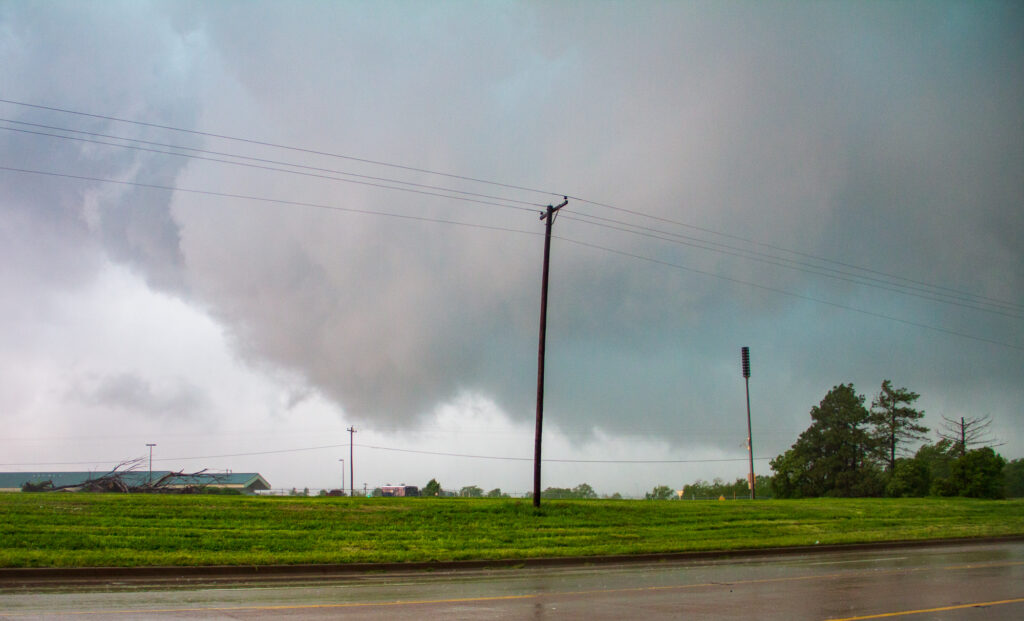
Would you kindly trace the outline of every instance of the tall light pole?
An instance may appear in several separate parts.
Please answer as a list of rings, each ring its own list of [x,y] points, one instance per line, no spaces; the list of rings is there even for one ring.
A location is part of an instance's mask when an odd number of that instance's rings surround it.
[[[750,409],[749,383],[750,371],[749,347],[743,346],[741,350],[742,373],[745,380],[746,392],[747,418],[748,435],[747,441],[749,464],[748,484],[750,491],[750,499],[755,500],[755,478],[753,464],[752,439],[752,433]]]
[[[546,317],[549,274],[549,262],[552,226],[558,211],[567,204],[568,200],[565,196],[563,202],[556,206],[548,205],[545,212],[541,214],[541,220],[545,220],[545,237],[543,261],[538,358],[538,373],[536,407],[533,507],[540,507],[541,469],[541,455],[543,412],[545,352],[546,342]]]
[[[345,460],[342,458],[338,460],[341,462],[341,469],[342,491],[342,495],[344,495],[344,480],[345,464]]]
[[[153,447],[157,445],[154,443],[147,443],[146,446],[149,447],[149,471],[148,480],[151,484],[152,480],[152,457]]]

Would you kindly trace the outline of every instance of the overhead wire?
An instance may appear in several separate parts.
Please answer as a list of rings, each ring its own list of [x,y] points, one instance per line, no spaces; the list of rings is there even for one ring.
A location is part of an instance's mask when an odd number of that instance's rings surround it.
[[[928,330],[1017,350],[1024,351],[1024,346],[982,337],[900,318],[882,313],[867,310],[801,294],[774,287],[751,282],[667,261],[565,237],[552,235],[554,238],[572,244],[615,254],[676,269],[682,270],[791,297],[855,312]]]
[[[829,268],[803,263],[782,257],[740,249],[717,242],[684,236],[677,233],[659,230],[587,214],[576,219],[589,224],[638,235],[642,235],[711,251],[722,252],[750,260],[760,261],[774,265],[826,277],[835,278],[867,286],[872,286],[906,295],[912,295],[935,302],[951,304],[975,310],[999,314],[1014,318],[1020,318],[1018,315],[1003,311],[980,307],[974,303],[966,302],[967,298],[959,298],[961,302],[915,294],[910,291],[916,290],[931,295],[947,295],[886,281],[873,284],[855,279],[872,279],[859,274],[852,274]],[[0,170],[26,173],[45,174],[73,179],[88,180],[138,186],[170,191],[181,191],[220,197],[232,198],[333,210],[439,223],[485,229],[529,234],[533,232],[488,225],[395,213],[341,207],[337,206],[227,193],[204,190],[198,190],[91,177],[85,176],[0,166]],[[235,140],[244,143],[256,144],[300,152],[312,153],[402,169],[489,184],[498,186],[554,195],[559,194],[516,185],[500,183],[481,179],[418,168],[311,150],[266,142],[168,126],[104,115],[98,115],[59,108],[3,99],[0,102],[23,106],[121,122],[206,136]],[[580,197],[573,197],[576,201],[636,215],[662,222],[685,227],[711,234],[755,244],[759,246],[849,268],[879,275],[883,277],[948,291],[961,296],[968,296],[980,300],[987,300],[989,304],[1003,305],[1004,309],[1015,309],[1016,305],[996,299],[958,291],[958,290],[904,278],[897,276],[796,251],[705,228],[690,225],[670,219],[587,199]],[[779,289],[684,266],[593,244],[567,239],[571,243],[581,244],[612,253],[658,263],[717,278],[819,303],[825,304],[877,317],[939,332],[1018,349],[1020,348],[1014,345],[925,324],[831,302]],[[492,205],[500,207],[533,211],[529,208],[488,202],[466,196],[454,196],[424,191],[413,187],[390,186],[361,181],[328,177],[333,180],[377,186],[386,189],[391,189]],[[201,159],[211,159],[225,163],[262,168],[266,167],[254,164],[172,152],[157,151],[155,152]],[[276,171],[313,176],[321,176],[316,174],[284,169],[270,168]],[[100,140],[100,144],[109,144],[109,146],[134,148],[150,151],[154,150],[143,147],[105,143]],[[54,137],[94,142],[90,140],[72,136],[50,135]],[[249,156],[227,154],[228,157],[247,159]],[[301,164],[281,163],[281,165],[303,168]],[[28,133],[39,133],[13,128],[3,128],[13,131],[20,131]],[[114,137],[115,139],[136,141],[131,138]],[[341,171],[331,171],[340,174],[349,174]],[[517,201],[535,206],[539,204]],[[406,184],[407,182],[395,180],[396,183]],[[709,244],[720,248],[708,247],[703,244]],[[63,130],[76,133],[79,130]],[[448,190],[458,192],[458,190],[446,188]],[[191,149],[188,147],[179,147],[183,149]],[[824,273],[820,269],[833,274]],[[87,135],[91,132],[81,132]],[[255,161],[260,158],[250,158]],[[614,226],[608,222],[620,225]]]
[[[564,196],[582,203],[630,214],[727,238],[802,257],[909,283],[979,300],[1011,310],[1024,310],[1024,306],[1013,303],[952,288],[912,279],[779,246],[671,219],[578,196],[520,185],[504,183],[480,178],[437,171],[429,169],[311,149],[205,131],[195,130],[126,118],[85,112],[66,108],[0,98],[0,103],[122,123],[226,140],[334,158],[455,179],[554,196]]]
[[[0,118],[2,122],[26,126],[136,143],[234,158],[247,161],[278,165],[318,172],[349,176],[356,178],[406,185],[412,187],[448,192],[489,199],[543,208],[544,204],[509,197],[485,194],[447,187],[363,174],[296,163],[186,146],[146,140],[135,138],[67,128],[4,118]],[[5,127],[0,127],[2,129],[72,140],[79,140],[116,147],[136,148],[128,145],[81,139],[70,136]],[[154,152],[188,157],[187,154],[161,151]],[[298,172],[281,168],[280,172]],[[242,164],[240,162],[228,161],[224,163]],[[211,160],[220,162],[224,160]]]
[[[0,166],[0,171],[4,171],[109,183],[169,191],[177,191],[217,197],[298,206],[358,214],[381,216],[416,221],[436,223],[537,236],[543,235],[538,231],[530,231],[512,228],[412,215],[344,207],[340,206],[195,189],[127,181],[30,169]],[[569,243],[707,276],[804,300],[852,311],[858,313],[950,335],[1024,351],[1024,346],[982,337],[905,319],[792,292],[778,288],[751,282],[667,261],[561,236],[552,236]]]
[[[232,141],[339,159],[358,162],[456,179],[478,183],[560,197],[561,193],[517,185],[498,182],[474,177],[442,172],[394,163],[287,145],[270,142],[182,128],[106,115],[89,113],[62,108],[0,98],[0,102],[8,104],[118,122]]]
[[[133,145],[125,145],[72,136],[65,136],[43,132],[0,126],[3,130],[90,143],[199,160],[215,162],[276,172],[280,172],[361,185],[457,200],[510,209],[532,212],[536,209],[474,198],[480,196],[527,204],[537,208],[544,205],[500,197],[495,197],[452,189],[394,180],[395,183],[408,185],[412,187],[395,186],[372,182],[364,179],[386,179],[338,171],[329,171],[338,174],[359,177],[363,179],[351,179],[257,164],[249,162],[241,162],[186,153],[180,153]],[[417,188],[431,188],[468,196],[460,196],[423,190]],[[316,170],[328,170],[301,165],[284,163],[283,165]],[[246,159],[259,159],[235,155],[228,156]],[[172,148],[188,149],[188,147],[179,147],[171,145]]]
[[[721,243],[637,225],[621,221],[588,214],[577,214],[562,217],[595,226],[683,245],[851,283],[880,289],[899,294],[1018,319],[1024,318],[1022,315],[976,305],[960,295],[951,299],[943,299],[951,296],[912,286],[895,286],[889,281],[740,248]],[[1,121],[96,136],[238,158],[343,175],[351,175],[364,179],[371,179],[501,200],[507,200],[539,207],[544,205],[519,200],[391,179],[345,172],[240,155],[83,131],[0,118]],[[142,147],[105,142],[96,140],[0,126],[0,129],[12,131],[177,156],[339,181],[355,183],[388,189],[409,191],[405,188],[267,166]],[[530,211],[534,209],[470,199],[480,204]],[[446,198],[463,199],[463,197],[431,192],[416,192]]]
[[[605,208],[616,211],[651,219],[656,221],[706,233],[810,259],[861,271],[926,287],[943,290],[954,294],[966,296],[1005,306],[1016,308],[1024,308],[1024,306],[1011,302],[919,280],[912,279],[850,263],[840,261],[752,239],[682,222],[674,219],[658,216],[637,210],[617,206],[576,196],[569,194],[568,198],[582,203]]]
[[[340,206],[325,204],[214,191],[129,181],[32,169],[0,166],[0,171],[4,171],[86,181],[100,182],[172,192],[182,192],[223,198],[227,198],[328,210],[356,214],[369,215],[424,222],[444,224],[480,229],[514,233],[535,236],[543,235],[538,231],[531,231],[506,227],[446,219]]]
[[[571,215],[577,212],[570,212],[561,216],[565,219],[607,229],[629,233],[640,236],[726,255],[855,284],[931,301],[1004,316],[1017,319],[1024,319],[1024,315],[1007,311],[1000,308],[988,308],[974,304],[963,298],[946,299],[949,294],[940,294],[916,287],[894,285],[890,282],[845,271],[792,260],[702,239],[660,231],[611,219],[587,215]],[[631,230],[629,226],[635,226],[636,230]]]
[[[199,460],[272,455],[343,448],[350,447],[348,443],[304,447],[210,455],[165,457],[154,457],[152,462],[194,461]],[[716,463],[746,461],[748,456],[733,458],[695,459],[667,459],[663,460],[643,459],[607,459],[603,460],[585,459],[543,458],[544,462],[557,463],[626,464],[638,464]],[[363,444],[353,444],[354,447],[391,452],[396,452],[445,457],[505,461],[533,461],[534,457],[525,457],[486,455],[433,451]],[[58,465],[81,465],[103,463],[122,463],[117,460],[100,459],[84,461],[44,462],[26,463],[1,463],[0,467]],[[758,460],[766,460],[770,457],[754,457]]]
[[[1018,319],[1024,318],[1024,315],[1008,312],[1003,304],[997,309],[979,306],[964,296],[954,296],[914,286],[902,285],[890,281],[741,248],[705,239],[680,234],[590,214],[564,215],[563,217],[595,226],[728,255],[815,275],[884,290],[899,294]],[[532,208],[430,192],[412,190],[408,188],[306,172],[251,163],[258,162],[386,182],[517,203],[539,208],[544,205],[511,198],[470,192],[457,189],[360,174],[280,161],[112,135],[1,118],[0,121],[28,126],[185,150],[247,160],[242,162],[97,140],[1,126],[0,129],[28,134],[90,143],[267,170],[402,191],[412,191],[416,193],[532,212]]]

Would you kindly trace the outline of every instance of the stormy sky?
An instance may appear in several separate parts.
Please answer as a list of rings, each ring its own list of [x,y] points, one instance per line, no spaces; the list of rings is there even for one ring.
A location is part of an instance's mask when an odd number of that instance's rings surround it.
[[[641,494],[655,485],[746,474],[746,407],[739,348],[751,347],[750,386],[756,470],[761,474],[810,422],[808,412],[835,384],[852,382],[869,403],[885,378],[918,392],[930,428],[949,418],[988,416],[1008,459],[1024,455],[1024,69],[1024,10],[1014,2],[657,3],[170,2],[30,3],[3,0],[0,14],[0,470],[99,470],[154,449],[154,469],[260,471],[276,487],[338,487],[353,425],[357,486],[400,483],[530,490],[544,207],[570,197],[554,223],[547,350],[544,486],[590,484],[600,493]]]

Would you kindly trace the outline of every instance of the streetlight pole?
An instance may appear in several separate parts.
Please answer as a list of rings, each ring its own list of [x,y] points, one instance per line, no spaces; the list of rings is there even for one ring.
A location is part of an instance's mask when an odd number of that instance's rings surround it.
[[[748,434],[747,441],[749,465],[749,473],[748,478],[751,500],[755,500],[755,479],[753,463],[752,438],[752,433],[750,409],[749,383],[750,371],[749,347],[744,346],[741,349],[742,372],[745,380],[746,392],[747,420]]]
[[[345,461],[343,458],[338,460],[341,462],[341,469],[342,491],[342,495],[344,495],[344,481],[345,465]]]
[[[157,445],[154,443],[147,443],[146,446],[149,447],[149,469],[148,480],[150,484],[152,481],[152,457],[153,447]]]

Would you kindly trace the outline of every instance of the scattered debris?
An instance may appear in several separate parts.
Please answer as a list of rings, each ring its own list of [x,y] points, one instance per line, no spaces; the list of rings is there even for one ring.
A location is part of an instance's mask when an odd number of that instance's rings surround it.
[[[206,469],[187,474],[182,471],[165,473],[155,480],[145,476],[146,472],[139,470],[144,459],[140,458],[120,463],[108,472],[78,483],[55,486],[52,480],[25,483],[22,487],[22,492],[49,492],[54,491],[116,493],[164,493],[181,494],[204,493],[210,485],[219,482],[219,474],[206,474]]]

